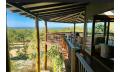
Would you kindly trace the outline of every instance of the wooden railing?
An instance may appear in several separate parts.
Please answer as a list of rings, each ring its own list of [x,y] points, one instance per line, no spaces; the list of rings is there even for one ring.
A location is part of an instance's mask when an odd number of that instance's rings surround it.
[[[87,63],[82,56],[79,55],[81,54],[76,52],[77,48],[72,44],[74,43],[72,43],[67,39],[65,37],[63,38],[64,40],[65,43],[66,41],[65,46],[67,43],[68,51],[68,56],[70,61],[71,67],[71,72],[94,72],[92,69]]]
[[[78,72],[94,72],[92,69],[83,58],[80,54],[81,53],[76,53],[76,54],[78,61]]]

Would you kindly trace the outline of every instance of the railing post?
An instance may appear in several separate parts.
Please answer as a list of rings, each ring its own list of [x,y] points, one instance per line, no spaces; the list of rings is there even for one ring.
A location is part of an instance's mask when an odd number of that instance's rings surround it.
[[[71,72],[76,72],[76,48],[71,48]]]

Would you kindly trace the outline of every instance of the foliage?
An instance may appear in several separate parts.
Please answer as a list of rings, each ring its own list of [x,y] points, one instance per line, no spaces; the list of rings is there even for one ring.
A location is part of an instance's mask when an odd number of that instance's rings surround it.
[[[48,51],[48,55],[52,60],[53,64],[54,68],[53,66],[53,71],[56,72],[56,70],[59,70],[61,71],[63,64],[63,59],[60,53],[59,52],[58,47],[55,45],[53,45]],[[59,71],[57,71],[57,72],[58,72]]]
[[[13,58],[17,60],[20,59],[26,59],[26,58],[30,60],[35,59],[36,59],[37,52],[36,43],[36,31],[33,29],[26,28],[20,29],[12,28],[8,28],[8,33],[7,31],[8,35],[8,39],[9,43],[14,43],[27,41],[28,43],[25,47],[24,45],[24,50],[23,48],[22,53],[20,52],[19,51],[17,57],[15,57]],[[52,66],[54,66],[53,68],[54,72],[57,72],[55,71],[59,72],[57,70],[59,70],[59,71],[62,70],[63,63],[63,59],[60,53],[59,52],[58,47],[55,45],[53,45],[50,49],[49,47],[48,54],[48,58],[49,56],[51,60],[52,58],[52,64],[55,64]],[[61,29],[49,29],[48,33],[49,32],[53,32],[51,33],[58,32],[72,32],[75,30],[72,28],[65,28]],[[40,29],[40,44],[41,42],[40,46],[44,45],[42,46],[44,46],[45,36],[45,32],[44,27],[41,31]],[[12,63],[14,64],[10,64],[12,65],[12,69],[17,69],[16,64]],[[40,55],[41,59],[42,59],[44,55],[43,56],[43,51]],[[76,31],[79,31],[79,29],[77,26]],[[40,47],[43,48],[45,47]],[[26,54],[23,54],[24,53]]]
[[[33,30],[27,29],[20,29],[8,28],[8,39],[9,37],[8,41],[11,42],[20,42],[24,40],[27,40],[25,41],[29,40],[28,41],[32,40],[30,39],[34,37],[32,36]]]
[[[103,32],[104,32],[104,25],[100,23],[98,23],[97,25],[96,23],[95,29],[96,27],[96,32],[100,33]]]

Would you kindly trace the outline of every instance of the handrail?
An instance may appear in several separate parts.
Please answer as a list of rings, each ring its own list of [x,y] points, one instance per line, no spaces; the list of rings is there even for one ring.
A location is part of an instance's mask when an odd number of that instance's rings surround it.
[[[71,68],[71,72],[94,72],[92,69],[83,58],[83,57],[78,54],[80,53],[76,53],[76,49],[77,50],[73,43],[70,41],[64,36],[62,36],[62,37],[67,44],[68,50],[68,54],[69,52],[68,56],[70,61]],[[77,62],[77,67],[76,65]]]
[[[93,70],[86,62],[80,54],[81,53],[76,53],[77,59],[78,57],[79,67],[80,65],[79,69],[80,71],[78,72],[95,72]]]
[[[70,48],[75,48],[75,47],[69,40],[64,37],[64,39],[67,43]]]

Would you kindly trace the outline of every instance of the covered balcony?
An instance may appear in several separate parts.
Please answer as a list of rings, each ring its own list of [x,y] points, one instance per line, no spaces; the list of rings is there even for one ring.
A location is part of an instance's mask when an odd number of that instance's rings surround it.
[[[53,44],[57,45],[59,49],[58,50],[64,61],[64,64],[65,68],[62,72],[114,72],[114,32],[110,32],[111,25],[114,23],[114,15],[108,15],[104,12],[110,11],[109,12],[113,13],[114,9],[113,1],[111,0],[85,0],[70,0],[71,2],[61,0],[57,1],[58,0],[48,2],[35,0],[31,0],[23,2],[19,0],[14,0],[14,2],[9,0],[7,0],[7,8],[14,13],[18,13],[21,15],[31,18],[35,20],[36,43],[33,45],[36,45],[37,53],[36,58],[36,69],[33,71],[25,71],[28,72],[49,72],[48,63],[50,64],[50,62],[48,62],[49,56],[48,47]],[[48,22],[70,23],[74,25],[74,30],[71,32],[60,32],[52,33],[48,32],[49,30],[48,26]],[[45,34],[44,53],[44,62],[40,57],[41,51],[41,44],[39,43],[42,43],[40,36],[39,26],[39,21],[40,21],[43,20],[45,24]],[[10,45],[7,41],[7,56],[8,72],[11,72],[10,67],[10,61],[11,57],[9,53],[9,49]],[[78,23],[82,23],[83,25],[83,32],[76,32],[76,24]],[[90,34],[88,31],[88,24],[91,23],[92,25],[92,30]],[[44,63],[44,68],[41,68],[40,63]],[[13,44],[16,45],[22,46],[23,45],[19,43],[17,44]],[[24,43],[24,44],[28,42],[29,44],[29,41],[25,42]],[[101,25],[97,24],[101,22]],[[35,65],[31,66],[35,68]],[[80,37],[77,39],[78,35]],[[57,71],[55,72],[59,72],[61,71]],[[7,40],[8,41],[8,37]]]

